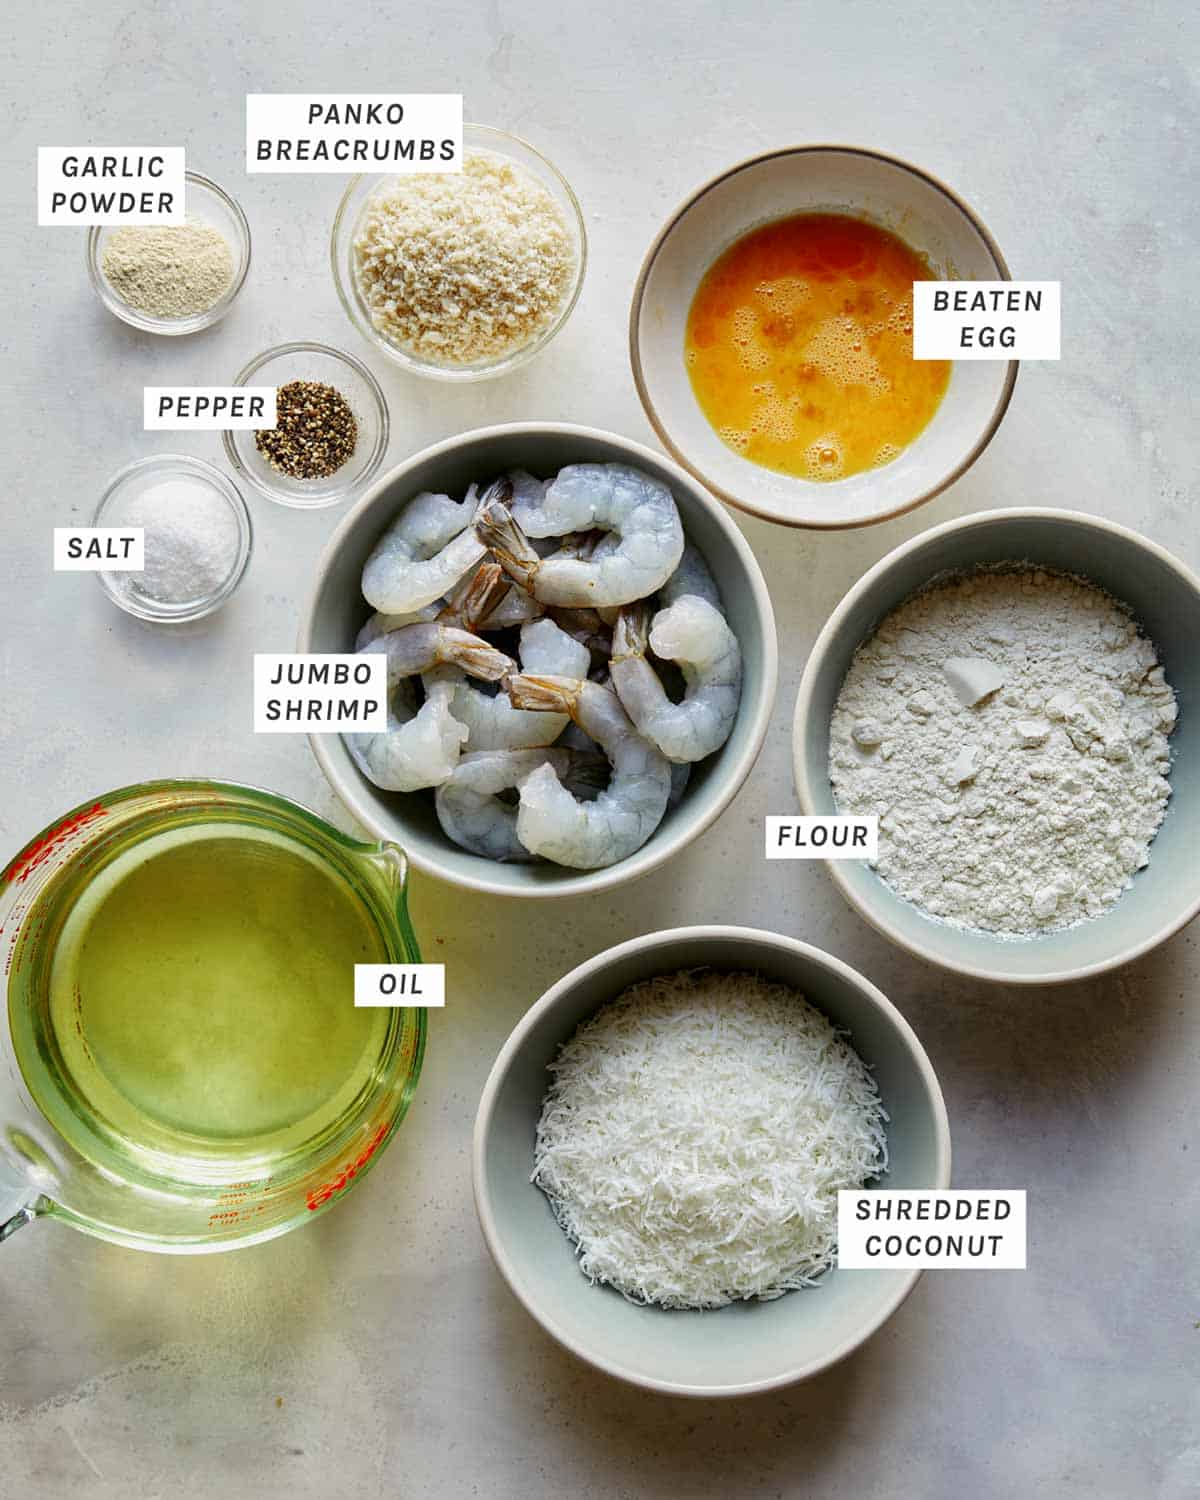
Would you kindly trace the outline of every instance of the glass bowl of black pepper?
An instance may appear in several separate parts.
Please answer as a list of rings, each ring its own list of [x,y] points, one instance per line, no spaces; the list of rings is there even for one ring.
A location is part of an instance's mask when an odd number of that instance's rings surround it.
[[[234,470],[270,500],[295,508],[321,508],[342,502],[374,478],[388,445],[389,419],[384,395],[372,373],[354,356],[322,343],[304,341],[281,344],[258,355],[237,374],[235,386],[275,388],[277,395],[277,423],[271,428],[224,431],[223,438],[228,459]]]

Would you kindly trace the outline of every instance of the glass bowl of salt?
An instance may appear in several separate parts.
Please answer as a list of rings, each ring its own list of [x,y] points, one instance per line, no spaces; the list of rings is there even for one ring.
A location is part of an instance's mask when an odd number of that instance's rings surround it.
[[[118,472],[107,486],[91,524],[96,527],[143,530],[144,564],[142,570],[103,570],[96,575],[109,598],[127,613],[149,622],[174,624],[195,621],[213,612],[231,597],[245,573],[252,550],[252,522],[242,494],[227,476],[205,461],[181,454],[161,454],[135,461]]]

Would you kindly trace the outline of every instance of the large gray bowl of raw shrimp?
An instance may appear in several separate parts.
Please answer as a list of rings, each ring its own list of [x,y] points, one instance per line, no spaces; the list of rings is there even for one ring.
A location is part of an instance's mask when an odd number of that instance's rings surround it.
[[[570,424],[522,423],[480,429],[427,448],[381,477],[343,520],[324,552],[300,636],[300,651],[377,653],[387,660],[388,716],[384,732],[312,735],[315,756],[345,807],[375,836],[399,844],[414,866],[463,887],[519,896],[565,896],[608,887],[654,870],[718,819],[745,780],[763,743],[776,689],[777,643],[769,595],[750,546],[721,504],[672,461],[614,433]]]

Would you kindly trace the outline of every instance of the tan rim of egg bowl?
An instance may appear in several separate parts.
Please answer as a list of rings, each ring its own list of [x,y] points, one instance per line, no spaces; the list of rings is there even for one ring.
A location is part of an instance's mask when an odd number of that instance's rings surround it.
[[[894,519],[931,500],[959,479],[973,464],[993,438],[1007,410],[1016,383],[1019,361],[1008,361],[1004,383],[981,435],[957,464],[912,499],[860,519],[793,519],[733,494],[693,462],[671,436],[651,396],[642,361],[639,331],[647,286],[661,250],[679,224],[708,194],[744,171],[783,158],[826,152],[837,152],[868,159],[901,170],[922,181],[956,208],[978,235],[1004,281],[1013,279],[998,244],[977,213],[951,188],[934,175],[898,157],[870,148],[826,142],[778,148],[744,159],[706,181],[677,207],[654,239],[643,260],[633,290],[629,322],[629,351],[634,382],[646,415],[660,441],[676,461],[727,504],[768,522],[800,529],[829,530],[855,529]],[[804,210],[781,204],[776,218]],[[708,265],[728,247],[713,246]],[[745,234],[768,220],[746,224],[739,233]]]

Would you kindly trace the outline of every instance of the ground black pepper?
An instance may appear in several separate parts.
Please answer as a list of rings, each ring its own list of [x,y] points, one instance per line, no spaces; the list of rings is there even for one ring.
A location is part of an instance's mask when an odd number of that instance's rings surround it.
[[[256,448],[269,465],[289,477],[300,480],[326,478],[335,473],[353,454],[357,441],[357,422],[349,405],[339,391],[327,384],[307,381],[291,381],[277,389],[277,427],[256,431]]]

